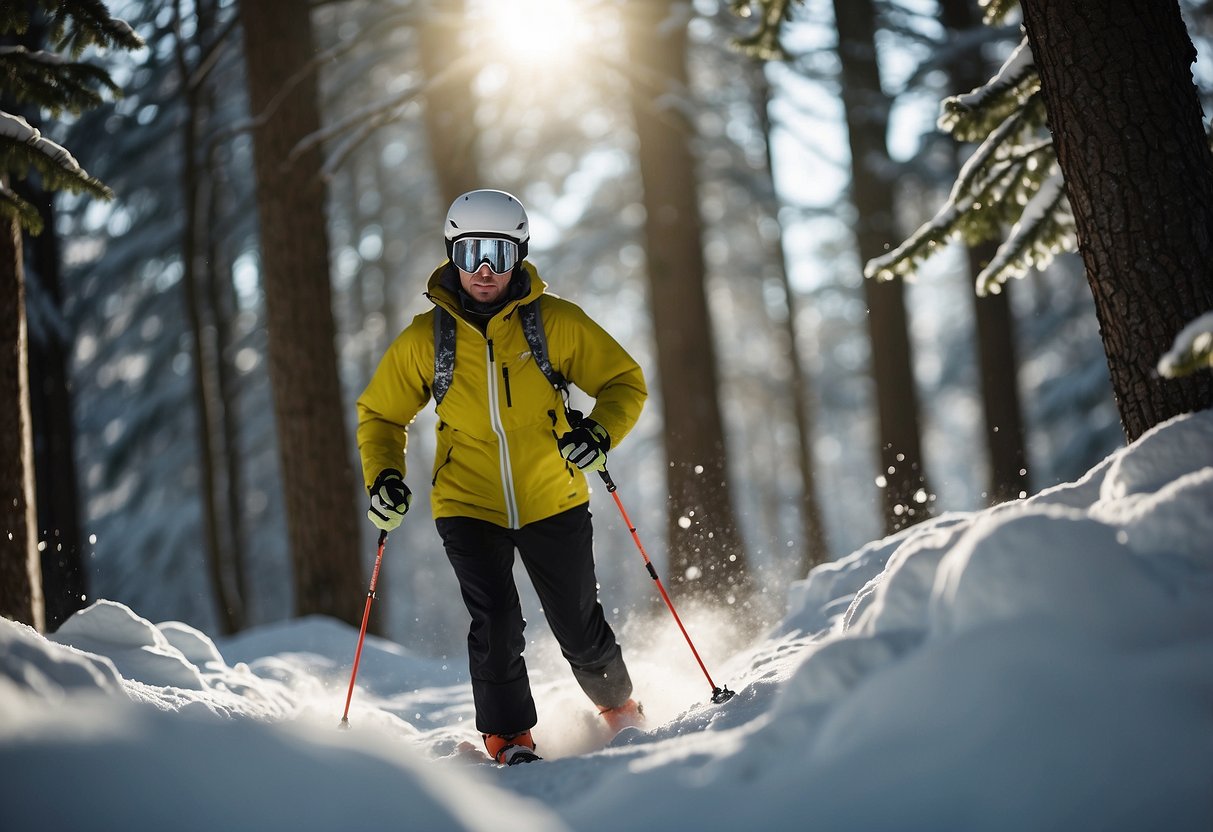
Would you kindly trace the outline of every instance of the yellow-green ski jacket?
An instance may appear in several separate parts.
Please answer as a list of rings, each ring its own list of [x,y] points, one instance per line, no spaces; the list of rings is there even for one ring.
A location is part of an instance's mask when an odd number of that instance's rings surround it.
[[[434,517],[471,516],[513,529],[551,516],[588,501],[588,488],[583,472],[568,466],[557,450],[557,437],[570,430],[561,398],[532,358],[516,308],[539,297],[550,362],[566,379],[596,400],[589,416],[608,430],[613,448],[628,434],[640,415],[647,393],[641,368],[621,346],[574,303],[545,293],[546,286],[531,263],[523,262],[530,280],[530,293],[507,304],[490,319],[484,332],[466,317],[455,293],[440,283],[446,262],[429,278],[427,297],[456,318],[456,348],[452,383],[439,406],[431,499]],[[390,346],[357,403],[357,439],[367,490],[381,471],[390,467],[404,473],[408,426],[430,399],[435,367],[434,309],[416,316]]]

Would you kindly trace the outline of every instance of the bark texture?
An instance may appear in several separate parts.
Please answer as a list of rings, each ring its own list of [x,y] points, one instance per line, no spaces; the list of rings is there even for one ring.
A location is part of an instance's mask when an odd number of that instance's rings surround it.
[[[1007,282],[999,294],[981,296],[972,291],[977,343],[980,391],[984,421],[985,445],[988,459],[987,502],[992,505],[1030,493],[1021,398],[1018,379],[1019,361],[1014,319],[1010,299],[1012,284]],[[980,49],[958,53],[956,61],[947,66],[954,92],[966,92],[983,85],[996,69],[983,59]],[[976,0],[940,0],[939,20],[952,36],[960,36],[984,26]],[[994,243],[984,243],[968,249],[969,273],[974,284],[979,273],[995,254],[997,247]]]
[[[1213,374],[1204,371],[1179,380],[1162,379],[1155,370],[1158,360],[1187,321],[1213,308],[1213,159],[1202,124],[1202,112],[1189,68],[1196,55],[1175,0],[1104,0],[1098,4],[1074,0],[1022,0],[1025,26],[1040,75],[1053,139],[1076,222],[1079,246],[1094,299],[1116,400],[1127,439],[1132,441],[1151,427],[1175,415],[1213,406]]]
[[[44,610],[41,585],[40,558],[37,547],[32,436],[30,417],[27,360],[27,342],[21,233],[16,218],[0,218],[0,615],[29,625],[39,630],[44,629]]]
[[[919,411],[903,279],[897,278],[889,281],[863,280],[871,347],[871,373],[874,381],[878,421],[878,436],[885,528],[888,534],[930,517],[929,490],[921,451]],[[861,264],[882,254],[901,237],[895,227],[893,167],[886,140],[891,101],[882,88],[875,43],[876,21],[872,0],[834,0],[844,108],[852,162],[850,197],[856,213],[854,231]]]
[[[685,25],[670,25],[672,4],[669,0],[640,0],[625,5],[633,61],[632,100],[646,213],[644,229],[668,469],[668,534],[671,582],[716,601],[745,595],[747,558],[732,504],[722,417],[719,405],[716,349],[707,300],[695,161],[691,151],[692,127],[673,101],[687,94],[687,34]]]
[[[298,141],[319,129],[315,67],[308,66],[315,53],[307,4],[286,0],[257,0],[240,4],[251,111],[256,121],[254,149],[261,250],[261,274],[265,293],[269,363],[293,570],[296,613],[330,615],[355,625],[360,623],[365,594],[358,550],[356,491],[337,369],[325,212],[326,190],[319,175],[321,156],[319,147],[290,158]]]

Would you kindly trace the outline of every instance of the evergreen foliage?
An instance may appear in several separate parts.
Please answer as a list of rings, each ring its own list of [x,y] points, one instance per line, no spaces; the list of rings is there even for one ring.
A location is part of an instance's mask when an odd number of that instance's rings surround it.
[[[1025,38],[993,79],[982,88],[944,100],[937,126],[957,141],[979,144],[960,174],[944,207],[899,247],[865,265],[865,276],[881,280],[912,276],[920,264],[950,241],[961,239],[970,245],[1000,238],[1009,225],[1010,230],[994,258],[978,276],[976,289],[979,294],[996,293],[1007,279],[1024,275],[1030,268],[1045,268],[1057,253],[1076,249],[1075,229],[1048,129],[1038,74]],[[789,0],[762,0],[756,3],[736,2],[731,5],[735,13],[747,15],[752,5],[759,6],[760,27],[737,45],[757,55],[775,52],[769,44],[778,40],[779,28],[791,9]],[[986,24],[1002,24],[1019,4],[1014,0],[981,0]]]
[[[1171,350],[1160,359],[1158,366],[1159,374],[1167,378],[1178,378],[1190,375],[1202,369],[1213,369],[1213,313],[1207,313],[1192,321],[1179,333]]]
[[[748,54],[763,60],[787,60],[789,56],[780,42],[779,34],[782,23],[790,19],[792,11],[792,0],[730,0],[730,11],[743,19],[752,17],[755,8],[758,10],[759,27],[750,34],[736,39],[736,46]]]
[[[1008,225],[1011,230],[993,258],[977,277],[977,293],[997,293],[1005,280],[1023,275],[1031,268],[1047,267],[1057,252],[1074,250],[1076,242],[1074,225],[1047,125],[1039,79],[1025,38],[987,85],[966,94],[946,98],[938,122],[939,128],[959,141],[980,143],[962,169],[945,204],[936,215],[894,251],[867,264],[864,275],[878,279],[907,276],[947,242],[960,238],[970,245],[999,238]],[[1002,18],[991,14],[992,3],[987,4],[986,21],[993,22]]]
[[[116,96],[119,90],[105,69],[75,60],[89,47],[138,49],[144,42],[125,22],[112,18],[104,3],[94,0],[42,0],[39,4],[47,15],[48,39],[61,54],[42,51],[32,52],[20,46],[0,47],[0,87],[14,102],[35,105],[57,118],[64,113],[79,114],[102,103],[102,89]],[[0,174],[26,179],[32,169],[40,175],[45,189],[85,193],[107,200],[113,195],[103,183],[86,172],[68,150],[47,138],[20,117],[0,111]],[[23,226],[35,234],[41,231],[42,222],[37,210],[8,187],[0,187],[0,215],[17,216]],[[25,4],[8,4],[0,8],[0,35],[23,34],[32,23]]]

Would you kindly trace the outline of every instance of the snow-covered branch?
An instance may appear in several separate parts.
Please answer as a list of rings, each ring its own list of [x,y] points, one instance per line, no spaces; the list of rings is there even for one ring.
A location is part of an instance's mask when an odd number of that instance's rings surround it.
[[[1068,202],[1065,195],[1063,178],[1059,169],[1055,169],[1024,207],[1019,220],[1014,224],[1008,237],[999,247],[995,256],[976,278],[976,290],[979,296],[1000,293],[1002,285],[1008,278],[1024,276],[1030,268],[1044,268],[1051,262],[1057,251],[1073,250],[1076,238]]]
[[[0,59],[15,57],[20,57],[33,62],[54,66],[62,66],[68,63],[63,57],[57,54],[40,50],[32,52],[23,46],[13,46],[0,46]]]
[[[1213,368],[1213,312],[1207,312],[1188,324],[1175,338],[1171,350],[1162,356],[1157,366],[1159,374],[1167,378],[1177,378],[1191,374],[1203,369]]]
[[[984,85],[967,93],[946,98],[941,104],[941,112],[937,123],[940,129],[960,141],[980,141],[1024,106],[1039,91],[1039,78],[1030,49],[1025,38],[993,77]]]
[[[33,167],[42,175],[46,186],[53,189],[64,189],[76,192],[86,191],[101,198],[109,198],[113,195],[103,184],[89,175],[66,148],[45,137],[22,117],[0,111],[0,158],[4,164],[0,169],[19,170],[23,167]],[[35,233],[40,233],[42,226],[41,217],[35,208],[9,188],[2,188],[0,192],[0,213],[18,216],[23,226]]]
[[[23,117],[0,111],[0,138],[5,139],[31,147],[71,174],[78,175],[83,173],[81,166],[66,148],[43,136],[40,131],[33,127]]]
[[[1013,113],[986,138],[962,168],[947,200],[935,216],[898,247],[865,265],[865,276],[881,280],[908,276],[943,244],[961,236],[971,243],[996,238],[1004,224],[1018,221],[1025,206],[1031,202],[1043,178],[1041,173],[1055,164],[1049,139],[1025,141],[1023,137],[1033,135],[1037,122],[1042,118],[1043,104],[1036,99],[1022,109]]]

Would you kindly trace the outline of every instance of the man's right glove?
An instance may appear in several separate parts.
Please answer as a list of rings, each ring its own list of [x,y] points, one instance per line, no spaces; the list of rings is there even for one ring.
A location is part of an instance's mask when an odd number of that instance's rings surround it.
[[[561,456],[582,470],[605,470],[606,454],[610,447],[610,438],[605,428],[593,420],[587,418],[581,420],[576,428],[558,438],[558,446]]]
[[[390,532],[398,527],[409,507],[411,492],[403,480],[401,473],[394,469],[386,469],[380,472],[370,490],[370,507],[366,515],[374,525],[383,531]]]

